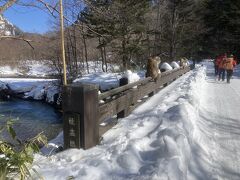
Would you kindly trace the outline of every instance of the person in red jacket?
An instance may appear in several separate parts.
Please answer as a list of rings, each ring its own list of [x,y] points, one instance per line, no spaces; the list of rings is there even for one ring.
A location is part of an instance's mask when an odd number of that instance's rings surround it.
[[[219,57],[218,55],[214,61],[215,75],[216,77],[218,74],[218,66],[221,60],[222,56],[219,55]]]
[[[224,67],[227,72],[227,83],[230,83],[230,80],[233,74],[233,70],[236,65],[236,61],[234,59],[233,55],[230,55],[226,60],[225,65],[224,63]]]
[[[227,60],[227,54],[225,53],[220,59],[218,65],[218,74],[219,76],[218,78],[219,82],[221,78],[223,82],[225,79],[225,68],[224,68],[226,60]]]

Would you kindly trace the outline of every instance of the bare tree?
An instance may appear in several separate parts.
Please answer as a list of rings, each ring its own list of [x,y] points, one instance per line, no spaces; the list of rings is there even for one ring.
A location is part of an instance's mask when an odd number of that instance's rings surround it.
[[[19,0],[6,0],[4,4],[1,6],[0,7],[0,14],[3,14],[4,10],[5,11],[17,2]]]

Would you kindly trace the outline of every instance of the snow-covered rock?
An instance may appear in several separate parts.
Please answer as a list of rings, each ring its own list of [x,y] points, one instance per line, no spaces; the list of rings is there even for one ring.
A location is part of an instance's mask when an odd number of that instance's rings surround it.
[[[140,76],[136,73],[135,73],[130,70],[126,70],[128,71],[125,71],[122,77],[127,78],[128,79],[128,83],[132,83],[140,80]]]
[[[167,71],[169,71],[173,69],[168,63],[165,62],[161,64],[160,69],[162,72]]]
[[[31,98],[37,100],[41,100],[45,98],[44,96],[45,94],[45,86],[44,84],[40,84],[40,85],[33,87],[32,88],[29,92],[25,92],[24,94],[24,98]]]
[[[172,61],[174,62],[171,62],[171,67],[174,69],[176,69],[180,67],[178,63],[176,61]]]

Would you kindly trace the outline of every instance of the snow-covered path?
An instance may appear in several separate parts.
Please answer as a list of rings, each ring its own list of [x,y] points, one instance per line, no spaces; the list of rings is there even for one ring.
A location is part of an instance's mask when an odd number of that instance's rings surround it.
[[[210,179],[227,179],[236,180],[240,179],[240,108],[240,93],[239,89],[240,85],[239,77],[237,77],[238,73],[235,73],[236,76],[231,80],[231,84],[227,84],[226,82],[216,81],[212,72],[214,72],[211,66],[207,66],[207,70],[206,85],[204,89],[205,94],[202,98],[200,105],[199,112],[199,126],[208,143],[208,154],[210,158],[211,162],[208,171]]]

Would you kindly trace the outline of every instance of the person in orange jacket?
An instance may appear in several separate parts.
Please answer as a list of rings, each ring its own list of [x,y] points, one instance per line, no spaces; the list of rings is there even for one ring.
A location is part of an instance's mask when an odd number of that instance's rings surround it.
[[[218,76],[219,74],[218,80],[220,81],[221,78],[223,82],[225,79],[225,63],[227,59],[227,54],[226,53],[221,57],[223,58],[220,58],[218,66]]]
[[[224,65],[225,70],[226,68],[227,74],[227,83],[230,83],[230,80],[233,74],[233,70],[236,65],[236,61],[234,59],[233,55],[230,55],[226,60],[225,64]]]

